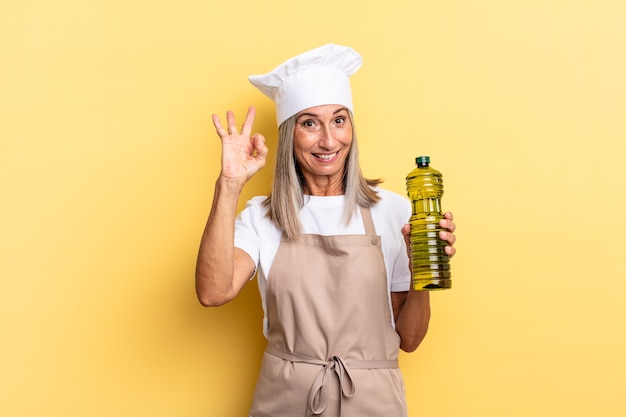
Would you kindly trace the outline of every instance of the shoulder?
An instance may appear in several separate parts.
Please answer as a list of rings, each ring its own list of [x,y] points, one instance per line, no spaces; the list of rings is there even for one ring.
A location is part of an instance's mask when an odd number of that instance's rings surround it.
[[[257,196],[250,199],[246,202],[244,207],[238,215],[236,219],[240,222],[251,224],[258,224],[262,219],[266,217],[267,207],[263,204],[267,197],[265,196]]]
[[[257,196],[253,197],[247,201],[245,206],[246,208],[251,207],[262,207],[264,202],[267,200],[267,196]]]
[[[397,201],[395,202],[404,201],[408,201],[408,198],[405,196],[381,187],[373,187],[373,188],[383,200],[387,199],[388,200]]]
[[[378,187],[374,190],[379,194],[380,200],[376,204],[371,207],[373,217],[378,220],[378,223],[386,223],[390,225],[395,229],[398,225],[402,225],[408,222],[411,215],[411,204],[407,197],[404,196],[392,191]]]
[[[267,208],[264,203],[268,198],[265,196],[255,196],[250,199],[246,202],[242,212],[253,212],[259,214],[263,214],[263,215],[267,212]]]
[[[394,209],[402,211],[410,210],[410,202],[407,197],[386,189],[378,187],[375,187],[374,189],[380,197],[380,201],[372,207],[377,208]]]
[[[242,248],[255,259],[259,258],[254,251],[258,251],[261,246],[261,243],[270,240],[276,240],[280,241],[281,233],[280,229],[273,223],[267,215],[268,209],[263,203],[268,197],[261,196],[252,198],[246,202],[244,209],[238,215],[235,221],[235,246]]]

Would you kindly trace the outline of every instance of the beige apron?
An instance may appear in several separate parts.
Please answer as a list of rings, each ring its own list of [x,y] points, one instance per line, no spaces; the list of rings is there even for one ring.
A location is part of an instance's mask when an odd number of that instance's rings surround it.
[[[268,346],[264,354],[250,415],[254,417],[344,416],[353,417],[379,416],[384,417],[402,417],[407,416],[403,381],[398,367],[399,337],[392,326],[385,267],[380,238],[376,234],[369,209],[361,209],[366,235],[337,235],[333,236],[305,235],[298,241],[291,241],[283,237],[268,277],[266,304],[269,327]]]

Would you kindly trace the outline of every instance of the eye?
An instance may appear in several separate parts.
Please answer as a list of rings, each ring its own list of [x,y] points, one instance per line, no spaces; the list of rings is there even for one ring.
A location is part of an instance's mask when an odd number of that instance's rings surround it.
[[[340,116],[335,119],[335,124],[336,124],[340,125],[345,123],[346,119],[345,116]]]
[[[304,127],[310,128],[315,126],[315,122],[311,119],[306,119],[301,122],[301,125]]]

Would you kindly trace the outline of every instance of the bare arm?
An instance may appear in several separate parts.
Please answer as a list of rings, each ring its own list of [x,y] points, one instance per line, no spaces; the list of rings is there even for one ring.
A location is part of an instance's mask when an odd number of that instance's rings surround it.
[[[227,115],[228,128],[224,130],[218,117],[213,114],[213,122],[222,142],[222,169],[216,183],[212,208],[201,240],[196,267],[196,293],[201,304],[205,306],[219,306],[231,300],[237,295],[254,272],[255,265],[250,256],[240,249],[234,247],[234,227],[237,203],[244,185],[255,173],[265,165],[267,152],[263,136],[258,134],[249,136],[255,115],[255,109],[250,107],[240,135],[238,132],[233,113],[229,111]]]
[[[414,291],[411,286],[408,292],[391,292],[391,298],[397,332],[400,336],[401,340],[400,348],[405,351],[410,352],[414,351],[421,343],[427,333],[430,317],[430,295],[428,291]],[[447,230],[447,232],[440,232],[440,237],[447,241],[446,252],[449,256],[453,256],[457,252],[453,246],[456,240],[454,233],[456,227],[453,221],[453,217],[451,213],[445,213],[445,219],[441,220],[441,226]],[[410,259],[410,249],[409,239],[410,227],[407,223],[402,229]],[[409,268],[411,268],[411,264],[409,260]]]

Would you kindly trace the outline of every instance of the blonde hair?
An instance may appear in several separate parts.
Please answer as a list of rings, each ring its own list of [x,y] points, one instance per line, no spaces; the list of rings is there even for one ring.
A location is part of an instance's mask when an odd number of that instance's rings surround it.
[[[293,115],[282,123],[279,128],[278,146],[271,193],[264,203],[268,210],[268,217],[291,239],[296,239],[302,234],[299,213],[304,204],[304,193],[305,181],[294,155],[294,133],[297,115]],[[352,113],[348,112],[352,127],[352,141],[343,174],[343,189],[346,202],[344,216],[346,223],[351,219],[358,206],[370,207],[379,201],[380,197],[372,187],[382,183],[381,179],[367,179],[363,176],[360,168],[356,133]]]

